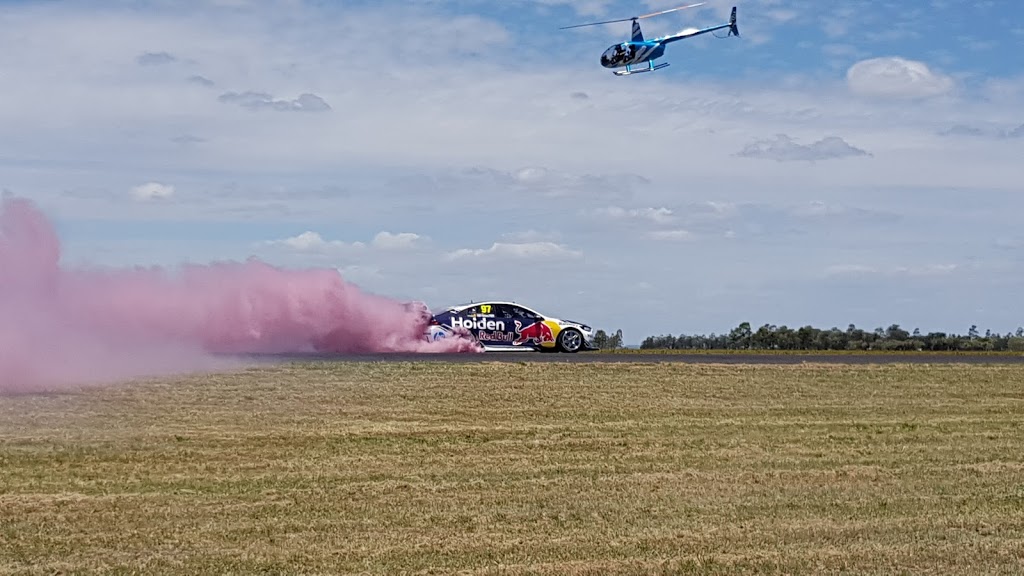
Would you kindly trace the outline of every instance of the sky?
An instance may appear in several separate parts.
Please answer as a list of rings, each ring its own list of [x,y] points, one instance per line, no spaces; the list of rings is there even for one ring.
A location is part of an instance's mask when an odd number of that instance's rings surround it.
[[[441,307],[473,300],[515,300],[547,314],[623,332],[627,344],[658,334],[726,332],[738,324],[888,327],[966,333],[972,324],[1005,334],[1024,324],[1016,297],[1024,286],[1024,185],[1024,4],[1014,1],[884,1],[756,0],[720,1],[642,21],[646,37],[724,23],[737,5],[741,38],[706,35],[670,45],[663,60],[671,65],[652,74],[616,77],[597,62],[607,46],[628,38],[630,22],[566,30],[558,27],[675,7],[673,0],[451,0],[320,2],[293,0],[88,1],[0,1],[0,191],[36,201],[56,223],[65,267],[136,267],[255,259],[289,268],[330,267],[369,292]]]

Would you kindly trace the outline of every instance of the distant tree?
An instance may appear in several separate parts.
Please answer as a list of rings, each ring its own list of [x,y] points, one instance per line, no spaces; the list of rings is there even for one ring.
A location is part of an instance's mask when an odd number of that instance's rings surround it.
[[[617,329],[615,333],[610,337],[608,338],[607,347],[611,349],[617,349],[622,348],[623,344],[623,334],[621,329]]]
[[[761,349],[776,349],[778,346],[776,335],[777,328],[773,325],[765,324],[760,327],[751,337],[751,347]]]
[[[595,331],[594,344],[601,349],[618,349],[623,347],[623,339],[622,330],[618,329],[613,335],[609,335],[602,329]],[[653,338],[649,338],[643,342],[649,345],[646,347],[658,347],[653,345],[654,343]],[[641,347],[644,347],[642,343]]]
[[[728,338],[728,343],[730,348],[739,348],[746,349],[751,347],[752,334],[750,322],[743,322],[731,331]]]
[[[903,329],[897,324],[892,324],[885,332],[884,336],[886,339],[900,341],[909,339],[910,333]]]

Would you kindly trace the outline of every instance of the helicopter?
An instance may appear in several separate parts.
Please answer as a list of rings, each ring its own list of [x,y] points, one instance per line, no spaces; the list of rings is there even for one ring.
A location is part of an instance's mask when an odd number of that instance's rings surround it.
[[[624,76],[638,73],[651,72],[669,66],[668,61],[655,65],[653,61],[664,55],[667,44],[680,40],[728,28],[730,32],[724,37],[739,36],[737,24],[737,9],[733,5],[729,22],[727,23],[702,29],[688,28],[677,33],[649,40],[645,40],[638,20],[653,17],[680,10],[698,7],[707,3],[701,2],[643,15],[607,21],[573,25],[560,28],[561,30],[627,21],[632,21],[632,33],[630,41],[612,45],[600,56],[600,62],[603,67],[612,69],[625,67],[625,70],[612,70],[616,76]],[[646,67],[634,68],[636,65],[646,63]]]

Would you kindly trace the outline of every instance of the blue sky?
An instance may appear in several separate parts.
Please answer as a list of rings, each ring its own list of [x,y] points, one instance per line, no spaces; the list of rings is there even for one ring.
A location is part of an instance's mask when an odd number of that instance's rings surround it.
[[[0,2],[0,127],[0,188],[37,201],[57,221],[67,265],[133,266],[257,258],[287,267],[331,266],[368,291],[440,306],[475,299],[514,299],[550,313],[624,331],[628,343],[656,333],[725,332],[740,322],[872,328],[896,322],[905,327],[966,333],[971,324],[1005,333],[1023,324],[1015,296],[1024,285],[1024,233],[1019,232],[1024,172],[1024,5],[1019,2],[740,0],[740,38],[699,37],[670,46],[664,60],[672,65],[653,74],[618,79],[597,64],[603,49],[628,36],[629,22],[567,31],[557,27],[673,7],[674,1],[551,0],[372,2],[189,0],[182,2]],[[726,21],[732,2],[714,2],[643,22],[647,37]]]

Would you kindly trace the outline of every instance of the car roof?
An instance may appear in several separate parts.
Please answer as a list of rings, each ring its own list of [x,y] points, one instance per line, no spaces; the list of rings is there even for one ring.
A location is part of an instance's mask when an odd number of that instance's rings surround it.
[[[536,310],[530,307],[513,301],[491,300],[480,301],[467,303],[447,307],[446,309],[449,310],[460,311],[465,309],[483,304],[500,305],[507,305],[518,306],[522,308],[536,312]]]

